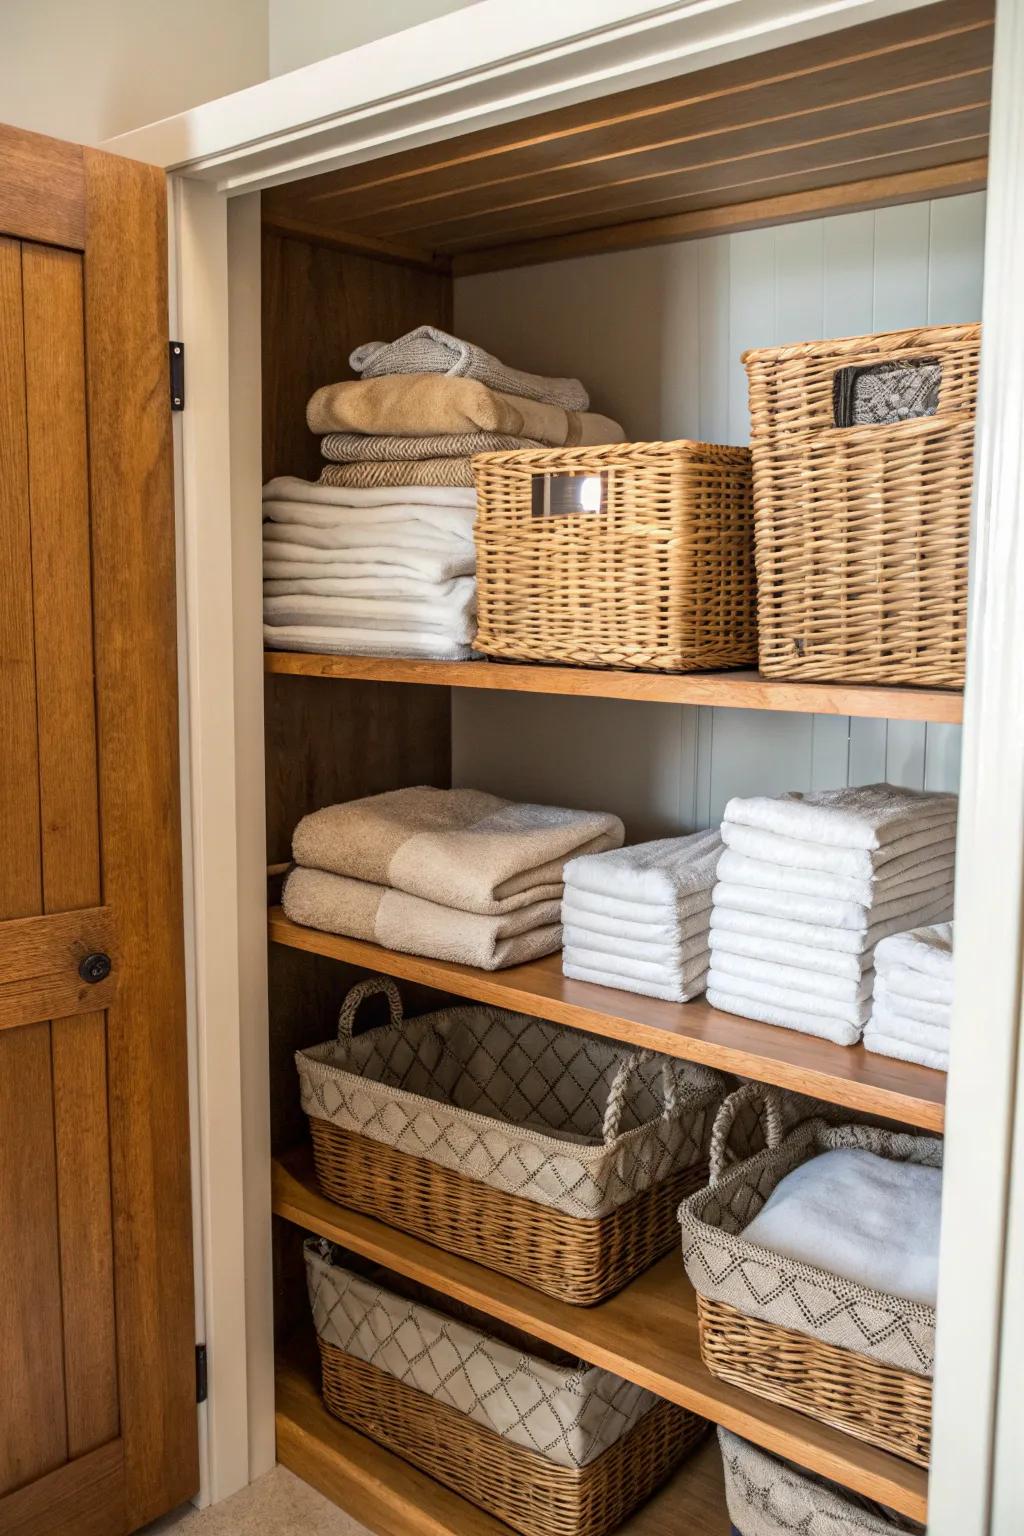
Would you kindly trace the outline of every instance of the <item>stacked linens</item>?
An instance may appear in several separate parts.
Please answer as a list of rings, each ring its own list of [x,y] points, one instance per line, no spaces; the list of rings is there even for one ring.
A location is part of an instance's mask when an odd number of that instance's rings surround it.
[[[769,798],[731,799],[721,832],[726,849],[719,863],[711,920],[708,1000],[723,1010],[852,1045],[858,1042],[870,1014],[875,946],[890,934],[951,917],[957,804],[955,795],[913,791],[885,783]]]
[[[880,942],[875,955],[875,980],[872,1012],[863,1040],[867,1049],[947,1072],[948,1068],[953,985],[953,923],[940,923],[897,934]]]

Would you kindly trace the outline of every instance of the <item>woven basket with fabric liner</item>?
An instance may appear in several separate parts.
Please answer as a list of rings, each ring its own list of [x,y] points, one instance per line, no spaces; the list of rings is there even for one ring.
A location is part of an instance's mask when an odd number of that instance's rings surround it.
[[[728,1090],[726,1079],[707,1068],[624,1047],[557,1025],[490,1007],[454,1007],[406,1020],[396,985],[385,978],[372,978],[351,989],[341,1010],[338,1039],[296,1054],[303,1109],[310,1118],[318,1180],[327,1196],[572,1303],[592,1304],[615,1292],[674,1245],[676,1207],[683,1194],[704,1182],[713,1115]],[[352,1036],[360,1002],[377,991],[387,996],[391,1024]]]
[[[498,659],[667,671],[713,670],[753,664],[756,648],[750,455],[747,449],[679,441],[517,451],[473,456],[472,465],[478,495],[476,521],[478,629],[475,648]],[[568,481],[590,481],[595,496],[583,506],[566,494]]]
[[[645,1390],[402,1279],[341,1253],[329,1244],[309,1240],[305,1247],[308,1287],[321,1356],[324,1400],[328,1409],[528,1536],[605,1536],[645,1499],[709,1430],[705,1421]]]
[[[885,1507],[795,1467],[719,1427],[718,1436],[722,1455],[728,1513],[734,1528],[744,1536],[924,1536],[924,1527]]]
[[[696,1292],[702,1357],[712,1374],[765,1398],[800,1410],[821,1421],[924,1466],[929,1459],[935,1326],[935,1308],[874,1290],[745,1240],[742,1234],[783,1178],[814,1155],[839,1148],[860,1148],[894,1160],[941,1168],[942,1140],[862,1125],[837,1126],[817,1117],[784,1134],[775,1091],[751,1082],[729,1097],[719,1111],[710,1148],[710,1186],[684,1199],[679,1210],[685,1268]],[[768,1146],[759,1153],[727,1168],[727,1145],[734,1114],[754,1097],[765,1102]]]
[[[979,325],[938,327],[748,351],[742,355],[748,374],[753,464],[760,669],[767,677],[959,687],[964,679],[974,424],[980,342]]]

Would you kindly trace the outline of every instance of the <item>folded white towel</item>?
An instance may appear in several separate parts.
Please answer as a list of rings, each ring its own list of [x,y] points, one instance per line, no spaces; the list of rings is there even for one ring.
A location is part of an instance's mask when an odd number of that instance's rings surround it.
[[[812,968],[788,965],[779,961],[742,956],[721,947],[722,934],[714,932],[709,935],[711,963],[719,973],[798,992],[805,992],[819,998],[828,998],[848,1003],[866,1003],[872,998],[874,974],[871,969],[854,977],[841,977]]]
[[[620,902],[669,907],[710,889],[715,880],[717,864],[722,851],[721,835],[716,829],[674,838],[667,838],[614,850],[609,854],[588,856],[571,861],[565,869],[566,886],[574,891],[607,896]]]
[[[917,928],[897,934],[886,940],[879,953],[879,967],[887,973],[891,967],[904,967],[947,984],[951,987],[953,958],[953,923],[947,922]]]
[[[894,861],[901,866],[898,874],[886,872],[869,881],[755,859],[727,847],[718,865],[718,881],[798,894],[810,897],[859,903],[866,906],[885,900],[891,900],[947,884],[952,875],[955,840],[951,838],[944,843],[931,846],[920,854]]]
[[[264,624],[264,644],[270,648],[290,651],[361,656],[387,656],[399,658],[445,660],[467,660],[475,656],[472,646],[454,641],[438,633],[297,625],[285,626]]]
[[[859,981],[871,967],[871,954],[848,954],[840,951],[734,931],[719,925],[719,921],[741,915],[720,908],[713,916],[709,934],[709,945],[714,951],[811,970],[818,974]]]
[[[926,1023],[913,1019],[894,1011],[876,997],[868,1027],[887,1037],[940,1052],[949,1052],[951,1033],[949,1023],[943,1026]]]
[[[741,996],[714,986],[708,973],[707,1000],[716,1009],[776,1026],[827,1039],[844,1046],[856,1045],[861,1037],[861,1027],[822,1014],[789,1007],[781,1007],[768,1002]]]
[[[386,549],[380,548],[329,561],[280,560],[264,558],[263,573],[265,579],[361,579],[388,580],[394,578],[417,579],[425,583],[442,583],[458,577],[471,576],[475,569],[475,558],[457,558],[425,552],[407,551],[392,558]]]
[[[951,820],[909,834],[876,851],[832,847],[822,843],[797,839],[752,827],[726,822],[721,826],[723,841],[727,847],[756,859],[812,870],[818,870],[869,881],[883,874],[890,863],[894,865],[924,849],[947,843],[955,837],[955,821]]]
[[[566,897],[580,913],[588,913],[615,921],[634,922],[641,918],[652,923],[669,923],[675,926],[680,922],[712,910],[712,889],[705,889],[684,897],[675,905],[647,904],[640,905],[631,901],[587,891],[575,886],[566,886]]]
[[[594,913],[579,905],[578,894],[567,889],[563,898],[562,913],[563,923],[590,935],[619,940],[630,953],[635,946],[679,946],[700,935],[706,939],[711,911],[709,891],[707,905],[703,912],[682,918],[670,911],[656,919],[639,915],[656,910],[652,908],[631,908],[636,915],[636,920]]]
[[[893,1015],[946,1029],[950,1028],[952,1009],[951,1003],[938,1003],[924,998],[908,996],[893,992],[886,976],[877,973],[874,992],[876,1005],[881,1004],[891,1011]]]
[[[390,509],[413,506],[421,508],[476,508],[476,494],[473,488],[436,487],[412,485],[405,487],[371,488],[334,487],[290,476],[272,478],[262,488],[263,503],[301,503],[306,505],[356,509],[379,508]]]
[[[953,794],[918,791],[885,783],[808,792],[793,792],[778,798],[763,796],[730,799],[726,807],[725,820],[805,841],[858,850],[877,851],[912,833],[951,823],[956,817],[957,797]]]
[[[869,908],[858,903],[823,900],[786,891],[775,891],[719,881],[714,888],[713,901],[715,906],[798,922],[865,934],[873,926],[894,920],[914,923],[918,921],[922,908],[946,899],[952,901],[952,882],[934,887],[929,891],[881,902]]]
[[[428,582],[417,576],[392,574],[385,578],[364,576],[266,578],[263,585],[264,596],[284,596],[307,595],[313,596],[377,598],[410,598],[422,603],[447,603],[459,600],[460,590],[458,581]],[[473,578],[460,578],[464,581]]]
[[[365,515],[368,520],[350,521],[330,526],[314,526],[296,520],[263,521],[262,530],[264,553],[279,551],[282,547],[306,552],[313,549],[319,557],[330,558],[332,552],[347,551],[382,545],[394,550],[413,549],[457,554],[473,547],[472,535],[463,528],[444,529],[413,515],[417,509],[409,509],[408,515],[392,520],[380,517],[372,509]]]
[[[695,954],[677,962],[653,962],[565,942],[563,933],[563,956],[572,966],[593,971],[601,971],[639,981],[652,981],[668,988],[680,983],[684,988],[696,978],[704,975],[708,968],[709,956],[707,949],[698,949]]]
[[[864,1041],[865,1049],[897,1059],[916,1063],[935,1070],[949,1072],[949,1051],[938,1051],[884,1034],[870,1025],[865,1030]]]
[[[836,928],[818,923],[805,923],[716,905],[711,916],[711,926],[762,938],[769,941],[778,940],[838,951],[858,956],[867,955],[881,939],[904,929],[906,920],[901,917],[876,923],[864,933]],[[922,923],[947,920],[952,910],[952,888],[940,895],[934,905],[919,912],[917,920]]]
[[[871,1289],[934,1307],[936,1300],[942,1184],[942,1170],[883,1157],[862,1148],[839,1148],[810,1158],[779,1182],[758,1214],[743,1230],[743,1239]]]
[[[350,529],[377,525],[380,542],[389,542],[392,528],[414,521],[443,535],[465,541],[471,539],[475,518],[475,491],[458,488],[438,492],[445,497],[467,496],[474,499],[468,502],[415,503],[409,500],[412,488],[404,487],[391,490],[346,491],[328,486],[319,486],[320,490],[337,495],[388,495],[392,500],[368,506],[347,504],[328,499],[319,503],[295,500],[265,499],[262,505],[262,517],[290,533],[294,530],[321,530],[335,536],[338,544],[348,544]],[[424,491],[440,488],[420,487]],[[299,537],[296,542],[309,542]]]
[[[706,972],[697,976],[684,987],[681,982],[670,986],[650,981],[641,981],[612,970],[595,970],[574,964],[571,960],[567,961],[563,954],[563,974],[571,979],[580,980],[591,984],[680,1003],[692,1001],[705,991]]]
[[[854,1026],[860,1032],[870,1016],[871,1006],[869,999],[841,1000],[789,986],[784,986],[752,979],[723,968],[719,962],[728,958],[714,955],[708,974],[708,989],[726,993],[735,998],[747,998],[774,1007],[808,1013]]]
[[[894,998],[907,998],[922,1002],[926,1001],[950,1008],[953,1001],[953,985],[951,979],[947,980],[897,964],[883,961],[877,968],[880,977],[884,976],[887,989]]]
[[[677,934],[667,942],[643,942],[617,934],[606,934],[587,927],[579,926],[566,918],[566,907],[563,901],[562,914],[565,947],[586,950],[599,955],[614,955],[655,965],[674,965],[686,961],[699,954],[707,954],[709,937],[707,923],[692,935]]]
[[[474,597],[454,603],[441,601],[436,604],[401,598],[336,598],[297,595],[289,597],[270,597],[264,599],[263,609],[264,623],[268,625],[361,628],[393,631],[436,632],[456,642],[469,643],[476,633]]]

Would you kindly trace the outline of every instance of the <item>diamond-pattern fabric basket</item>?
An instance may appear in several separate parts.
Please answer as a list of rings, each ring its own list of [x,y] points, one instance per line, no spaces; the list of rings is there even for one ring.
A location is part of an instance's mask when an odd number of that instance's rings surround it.
[[[958,687],[963,685],[966,642],[967,579],[974,424],[981,328],[975,325],[939,327],[749,351],[742,356],[748,373],[753,465],[760,670],[768,677]]]
[[[382,977],[353,987],[342,1008],[338,1039],[296,1054],[303,1109],[310,1118],[318,1179],[327,1196],[577,1304],[591,1304],[612,1293],[670,1249],[675,1239],[674,1211],[682,1194],[704,1182],[713,1114],[727,1092],[727,1080],[709,1069],[623,1047],[532,1018],[486,1007],[456,1007],[404,1021],[397,987]],[[376,990],[388,996],[391,1024],[353,1037],[352,1027],[360,1002]]]
[[[923,1527],[878,1504],[797,1468],[719,1427],[718,1436],[722,1454],[728,1514],[734,1528],[745,1536],[925,1536]]]
[[[724,1167],[725,1148],[735,1109],[757,1095],[771,1103],[772,1090],[750,1083],[726,1100],[717,1118],[711,1151],[711,1181],[707,1188],[687,1197],[679,1207],[684,1265],[696,1292],[702,1356],[711,1373],[768,1399],[791,1406],[864,1440],[926,1466],[929,1458],[935,1313],[932,1307],[882,1293],[744,1240],[743,1233],[782,1178],[813,1156],[841,1147],[861,1148],[888,1158],[936,1167],[942,1164],[942,1140],[859,1125],[836,1126],[821,1119],[808,1120],[781,1136],[779,1114],[769,1118],[768,1148],[732,1167]]]
[[[756,646],[750,454],[748,449],[677,441],[507,452],[473,456],[473,471],[477,492],[477,650],[498,659],[667,671],[693,671],[745,666],[756,661]],[[557,492],[569,477],[600,486],[601,505],[590,511],[538,508],[535,494],[549,486]]]
[[[337,1250],[313,1240],[306,1243],[307,1279],[322,1361],[324,1400],[330,1411],[388,1446],[527,1536],[602,1536],[616,1527],[667,1475],[708,1429],[703,1420],[610,1373],[584,1364],[506,1328],[500,1338],[488,1333],[477,1315],[429,1304],[387,1272],[362,1275],[340,1261]]]

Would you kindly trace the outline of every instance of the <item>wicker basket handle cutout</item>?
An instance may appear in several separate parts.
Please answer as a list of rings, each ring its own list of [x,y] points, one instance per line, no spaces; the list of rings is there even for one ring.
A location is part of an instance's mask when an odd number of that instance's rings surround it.
[[[398,989],[393,980],[383,977],[370,977],[354,985],[345,997],[339,1016],[338,1040],[351,1039],[357,1013],[363,1001],[374,994],[382,994],[387,998],[392,1028],[403,1023],[403,1007]]]
[[[777,1090],[767,1085],[752,1081],[746,1083],[726,1098],[721,1105],[716,1116],[710,1143],[709,1156],[710,1183],[714,1184],[721,1178],[730,1162],[729,1139],[738,1111],[749,1103],[754,1103],[761,1114],[767,1147],[773,1151],[780,1144],[783,1134],[781,1098]]]
[[[603,1140],[606,1145],[613,1143],[619,1136],[621,1119],[631,1081],[641,1066],[649,1061],[660,1059],[662,1087],[664,1103],[662,1114],[668,1119],[678,1112],[678,1085],[672,1062],[648,1048],[632,1053],[622,1060],[613,1079],[606,1104],[603,1125]]]

